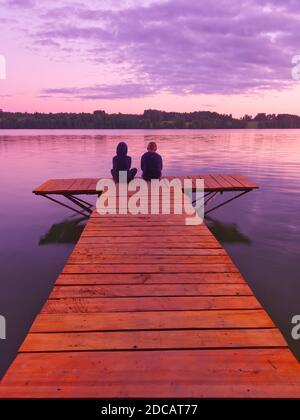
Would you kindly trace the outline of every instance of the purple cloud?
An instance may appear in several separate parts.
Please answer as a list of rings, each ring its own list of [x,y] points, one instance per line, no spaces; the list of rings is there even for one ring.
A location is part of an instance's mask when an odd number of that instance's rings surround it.
[[[37,46],[62,47],[72,47],[80,44],[83,56],[94,62],[118,65],[120,80],[128,80],[123,84],[98,86],[63,90],[58,87],[57,94],[79,97],[122,98],[158,93],[163,91],[175,94],[227,94],[252,93],[266,89],[284,89],[291,85],[291,57],[299,52],[300,45],[298,40],[300,3],[296,0],[213,0],[207,2],[192,0],[175,0],[155,1],[145,6],[141,1],[131,2],[130,6],[124,6],[115,10],[98,6],[107,4],[103,1],[83,1],[75,4],[65,0],[60,2],[60,6],[53,7],[50,2],[45,2],[45,6],[39,13],[39,25],[32,35]],[[29,4],[33,1],[9,0],[15,4]],[[127,74],[125,69],[130,69],[130,81]],[[137,80],[144,80],[141,84]],[[55,94],[52,88],[51,95]]]
[[[7,4],[10,6],[30,7],[36,6],[35,5],[35,0],[7,0]]]
[[[43,91],[41,96],[44,97],[73,97],[77,99],[116,99],[114,98],[121,99],[143,97],[148,96],[154,93],[154,89],[150,85],[146,85],[131,83],[124,83],[126,84],[114,85],[98,85],[89,87],[81,88],[50,88]]]
[[[41,40],[36,40],[36,44],[38,45],[50,47],[60,47],[60,44],[58,42],[51,39],[39,39]]]

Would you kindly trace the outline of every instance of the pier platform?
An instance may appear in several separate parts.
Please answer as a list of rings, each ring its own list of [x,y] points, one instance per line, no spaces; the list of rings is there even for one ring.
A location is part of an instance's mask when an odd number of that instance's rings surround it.
[[[128,398],[140,397],[241,398],[268,398],[300,397],[300,365],[289,349],[283,337],[266,312],[225,250],[205,224],[194,226],[185,225],[185,215],[101,215],[93,211],[80,238],[55,284],[50,296],[37,316],[16,357],[0,384],[0,398]],[[69,191],[82,193],[82,186],[77,179]],[[47,194],[58,193],[59,188],[49,183]],[[47,189],[45,185],[35,190],[36,194]],[[90,191],[94,191],[96,185],[90,180]]]

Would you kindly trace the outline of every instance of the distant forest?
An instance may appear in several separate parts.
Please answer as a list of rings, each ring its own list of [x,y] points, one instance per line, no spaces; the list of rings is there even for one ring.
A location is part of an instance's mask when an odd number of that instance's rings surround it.
[[[168,112],[148,109],[142,114],[109,114],[104,111],[100,110],[89,113],[17,113],[0,111],[0,129],[214,129],[247,128],[300,128],[300,116],[285,114],[271,114],[259,113],[254,117],[247,115],[239,119],[233,118],[231,114],[220,114],[215,112],[205,111],[186,113]]]

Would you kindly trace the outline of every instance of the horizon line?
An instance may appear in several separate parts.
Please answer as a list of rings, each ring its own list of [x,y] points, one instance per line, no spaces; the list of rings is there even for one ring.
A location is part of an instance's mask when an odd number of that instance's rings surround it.
[[[151,111],[170,114],[181,114],[181,115],[207,112],[213,114],[223,115],[226,116],[230,116],[234,119],[241,120],[246,117],[253,119],[259,115],[273,116],[286,115],[296,117],[300,117],[300,114],[282,113],[278,113],[270,112],[272,113],[264,112],[257,112],[255,116],[247,113],[240,117],[234,116],[231,112],[227,113],[223,113],[206,109],[202,110],[184,111],[185,112],[177,111],[164,110],[153,108],[145,108],[142,112],[138,113],[114,112],[108,112],[103,109],[96,109],[93,111],[88,112],[60,111],[53,112],[51,111],[46,112],[34,111],[13,111],[5,110],[0,108],[0,113],[21,114],[39,114],[46,115],[53,114],[51,115],[60,114],[76,114],[74,115],[83,114],[87,114],[104,113],[107,115],[128,115],[141,116],[147,111]]]

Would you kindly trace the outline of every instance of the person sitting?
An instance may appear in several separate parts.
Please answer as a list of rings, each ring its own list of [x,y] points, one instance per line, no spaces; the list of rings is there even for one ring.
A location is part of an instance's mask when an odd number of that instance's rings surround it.
[[[162,157],[156,152],[157,148],[157,146],[155,142],[150,142],[147,148],[147,152],[142,155],[141,162],[142,176],[144,180],[149,181],[152,179],[161,179],[163,165],[162,161]]]
[[[123,171],[127,172],[127,182],[129,182],[134,179],[135,176],[137,172],[137,168],[131,168],[131,157],[127,155],[128,148],[126,143],[124,142],[120,142],[117,147],[116,152],[116,156],[113,157],[113,168],[111,171],[112,176],[115,181],[115,182],[119,182],[119,171]]]

